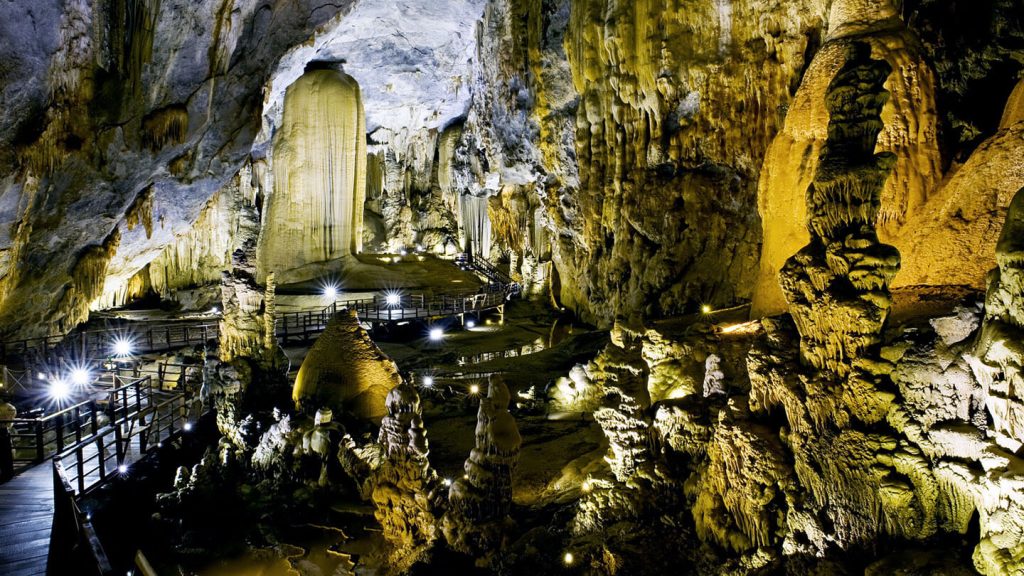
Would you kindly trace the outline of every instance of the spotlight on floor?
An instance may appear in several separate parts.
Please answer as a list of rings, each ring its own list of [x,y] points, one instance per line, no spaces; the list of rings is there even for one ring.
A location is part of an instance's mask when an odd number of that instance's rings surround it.
[[[430,388],[432,387],[434,383],[434,379],[430,376],[424,376],[422,380],[422,386],[426,388]]]
[[[396,292],[387,292],[385,296],[386,302],[388,306],[393,307],[398,306],[401,302],[401,295]]]
[[[113,344],[113,352],[116,357],[125,357],[133,355],[133,347],[131,341],[125,338],[116,338]]]
[[[435,341],[441,341],[444,337],[444,332],[442,328],[438,327],[430,328],[429,335],[430,340]]]
[[[83,386],[88,384],[91,379],[91,374],[87,369],[79,367],[74,369],[71,374],[72,383],[77,386]]]
[[[67,398],[70,393],[70,388],[68,384],[65,380],[58,380],[51,381],[48,392],[50,397],[54,400],[61,401]]]

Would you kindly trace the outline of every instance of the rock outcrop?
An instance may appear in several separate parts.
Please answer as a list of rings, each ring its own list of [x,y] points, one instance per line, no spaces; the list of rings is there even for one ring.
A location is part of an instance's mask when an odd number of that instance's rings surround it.
[[[391,390],[401,383],[401,378],[394,362],[382,353],[360,326],[355,311],[347,310],[341,312],[331,321],[307,354],[300,368],[292,390],[292,398],[298,408],[312,412],[322,406],[330,407],[337,415],[348,413],[363,419],[379,421],[387,414],[386,400]]]

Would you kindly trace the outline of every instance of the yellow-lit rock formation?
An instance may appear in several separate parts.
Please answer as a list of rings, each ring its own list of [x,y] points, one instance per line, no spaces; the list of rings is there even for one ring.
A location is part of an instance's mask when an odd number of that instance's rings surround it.
[[[291,396],[299,408],[314,411],[323,406],[329,407],[337,414],[350,413],[360,418],[378,421],[387,413],[385,403],[388,393],[402,381],[394,362],[382,353],[359,324],[354,312],[340,312],[319,337],[305,358],[296,377]]]
[[[785,259],[807,241],[805,190],[812,181],[827,134],[829,115],[825,107],[825,95],[829,84],[845,63],[846,48],[854,41],[870,42],[873,57],[887,62],[894,70],[884,85],[890,96],[882,112],[883,129],[878,137],[876,151],[894,154],[892,174],[882,191],[877,221],[880,239],[902,249],[902,244],[896,241],[906,222],[926,212],[925,204],[943,175],[939,147],[934,74],[921,51],[919,42],[898,17],[889,0],[857,1],[851,0],[833,3],[827,40],[810,65],[788,110],[783,128],[769,148],[761,173],[758,194],[758,204],[764,235],[757,281],[754,288],[752,316],[779,313],[786,307],[776,279]]]
[[[316,277],[333,261],[361,251],[367,163],[364,113],[358,84],[352,78],[337,70],[313,67],[287,89],[282,124],[274,138],[273,155],[274,187],[270,196],[259,247],[261,276],[275,271],[281,284]]]

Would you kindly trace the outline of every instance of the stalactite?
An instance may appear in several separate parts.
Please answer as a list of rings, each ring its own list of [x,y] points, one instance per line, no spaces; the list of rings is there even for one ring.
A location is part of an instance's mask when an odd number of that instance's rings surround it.
[[[467,194],[461,196],[461,212],[463,219],[463,228],[465,232],[465,243],[464,247],[468,247],[474,254],[482,256],[486,258],[490,257],[492,238],[492,232],[488,197],[479,197]]]
[[[106,238],[101,245],[97,245],[86,248],[79,257],[70,272],[71,284],[66,288],[55,313],[55,332],[64,334],[88,319],[90,304],[102,294],[108,263],[116,252],[120,241],[120,228],[115,228]]]
[[[231,254],[243,240],[240,233],[240,212],[246,204],[242,197],[241,182],[248,170],[244,169],[208,201],[191,227],[168,244],[144,269],[147,291],[139,292],[131,288],[138,274],[129,278],[110,277],[106,279],[102,296],[92,303],[92,309],[101,310],[126,304],[150,291],[167,300],[174,300],[178,290],[219,283],[224,269],[231,266]],[[130,231],[141,222],[146,228],[148,238],[152,230],[152,209],[154,194],[152,187],[147,187],[136,199],[127,212],[126,223]]]
[[[90,304],[90,310],[95,311],[121,307],[126,306],[139,299],[154,293],[150,277],[149,264],[131,276],[126,282],[110,287],[105,283],[103,293]]]
[[[129,232],[141,223],[146,231],[146,237],[151,239],[153,230],[153,212],[154,190],[152,186],[148,186],[138,195],[126,212],[125,218],[125,222]]]
[[[189,115],[186,106],[175,105],[156,110],[145,116],[142,121],[143,135],[143,143],[151,150],[155,152],[165,147],[180,144],[184,141],[188,129]]]
[[[141,88],[142,68],[152,59],[153,42],[157,19],[160,12],[160,0],[125,0],[111,2],[112,13],[110,20],[111,24],[109,33],[113,65],[132,92]]]

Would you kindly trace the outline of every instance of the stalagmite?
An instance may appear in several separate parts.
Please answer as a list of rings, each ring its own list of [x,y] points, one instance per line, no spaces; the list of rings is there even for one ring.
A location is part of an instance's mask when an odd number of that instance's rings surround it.
[[[919,41],[900,19],[890,0],[843,0],[832,3],[828,39],[813,59],[787,112],[782,131],[776,136],[767,152],[758,187],[758,209],[763,221],[764,236],[751,313],[755,318],[785,311],[785,301],[775,279],[786,259],[809,239],[804,224],[809,209],[802,195],[814,179],[822,148],[828,136],[828,113],[823,103],[830,85],[844,64],[851,42],[869,43],[873,58],[886,61],[893,70],[884,83],[888,96],[882,107],[876,150],[892,154],[892,177],[886,179],[879,193],[879,204],[872,215],[883,241],[902,247],[901,227],[909,220],[929,211],[925,206],[941,179],[942,169],[939,147],[935,74],[919,48]]]
[[[389,576],[447,573],[629,575],[1024,574],[1024,25],[1020,0],[699,0],[280,0],[0,0],[0,396],[18,408],[18,421],[0,422],[0,473],[29,457],[69,481],[87,544],[35,538],[49,527],[1,510],[0,575],[50,555],[88,568],[100,541],[113,569],[196,574],[351,574]],[[122,409],[90,410],[112,385],[150,374],[152,399],[135,401],[133,421],[117,426]],[[105,433],[98,477],[82,462]]]
[[[289,87],[285,98],[283,122],[274,138],[273,155],[274,190],[270,197],[259,249],[261,277],[276,271],[280,284],[317,277],[337,260],[362,250],[363,210],[366,192],[366,133],[363,105],[358,84],[350,77],[324,64],[309,67],[304,75]]]
[[[439,520],[437,516],[439,512],[435,496],[440,484],[439,479],[427,460],[429,453],[426,432],[423,427],[419,394],[406,380],[390,391],[386,400],[387,414],[382,420],[378,440],[386,458],[375,470],[370,479],[370,497],[375,507],[375,515],[383,530],[385,538],[397,549],[390,562],[393,566],[410,564],[416,560],[414,550],[427,548],[438,535]]]
[[[378,348],[359,324],[355,310],[341,311],[328,325],[304,359],[296,377],[292,391],[292,398],[297,408],[311,412],[322,406],[327,406],[337,414],[350,414],[363,419],[379,421],[387,414],[386,401],[392,389],[401,383],[397,365]]]
[[[443,530],[449,545],[458,550],[473,554],[493,552],[499,541],[512,504],[512,472],[516,465],[522,441],[515,420],[508,411],[510,396],[508,388],[499,377],[490,377],[487,396],[480,399],[475,436],[475,445],[464,466],[466,475],[452,482],[449,492],[449,510],[444,519]]]
[[[801,337],[801,357],[814,368],[830,370],[843,377],[849,373],[850,363],[864,352],[880,343],[882,327],[892,302],[887,287],[899,268],[899,254],[893,247],[879,243],[874,225],[880,205],[880,193],[892,165],[893,154],[875,154],[875,140],[883,126],[880,113],[888,95],[881,87],[891,69],[885,62],[870,59],[870,45],[853,43],[847,50],[846,63],[831,83],[825,102],[830,112],[829,137],[821,156],[813,183],[808,187],[806,201],[811,242],[787,261],[780,274],[780,282]]]
[[[234,251],[231,257],[231,269],[223,271],[221,283],[222,316],[220,322],[220,359],[225,362],[238,358],[251,358],[268,364],[273,361],[277,350],[276,336],[274,332],[273,307],[267,305],[274,300],[275,279],[273,274],[269,274],[261,285],[257,279],[256,237],[259,225],[259,218],[252,207],[243,207],[240,216],[240,232],[241,246]]]

